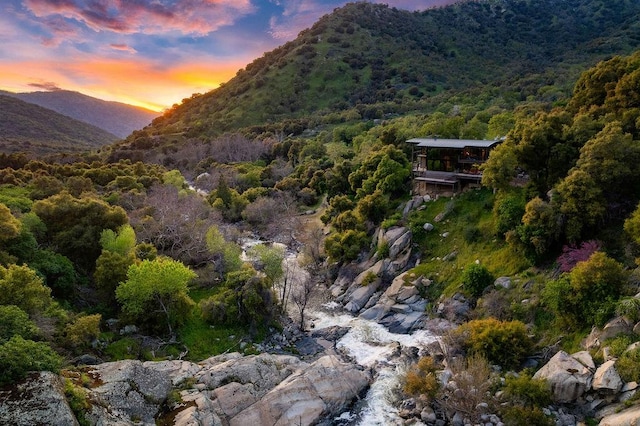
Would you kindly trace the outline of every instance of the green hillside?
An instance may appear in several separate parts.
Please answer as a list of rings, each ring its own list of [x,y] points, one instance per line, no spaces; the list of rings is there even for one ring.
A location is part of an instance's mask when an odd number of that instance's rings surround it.
[[[60,114],[48,109],[7,96],[0,95],[0,151],[5,153],[20,152],[30,152],[38,154],[47,154],[57,152],[75,152],[91,150],[112,143],[119,138],[116,136],[96,127]]]
[[[580,72],[611,55],[629,53],[640,44],[640,3],[621,0],[613,1],[575,0],[561,1],[484,0],[463,2],[450,6],[412,13],[381,5],[354,2],[323,17],[312,27],[301,32],[298,38],[258,58],[220,88],[203,95],[196,95],[158,117],[146,131],[151,134],[172,134],[184,132],[189,136],[209,138],[231,130],[253,126],[252,133],[276,129],[295,134],[323,123],[334,123],[356,118],[373,119],[396,113],[428,112],[444,105],[471,103],[478,107],[496,106],[510,108],[523,101],[555,102],[567,98]]]

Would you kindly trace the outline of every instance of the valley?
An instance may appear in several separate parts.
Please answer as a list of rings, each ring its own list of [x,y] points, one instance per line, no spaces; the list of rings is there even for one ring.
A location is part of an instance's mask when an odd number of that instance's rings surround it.
[[[253,61],[217,90],[194,95],[125,134],[114,135],[12,97],[0,96],[0,258],[0,418],[11,424],[100,424],[221,425],[272,424],[368,425],[627,425],[640,421],[640,260],[640,5],[630,1],[568,0],[564,1],[480,0],[412,12],[372,3],[350,3],[325,16],[293,40]],[[464,174],[465,186],[446,179]]]

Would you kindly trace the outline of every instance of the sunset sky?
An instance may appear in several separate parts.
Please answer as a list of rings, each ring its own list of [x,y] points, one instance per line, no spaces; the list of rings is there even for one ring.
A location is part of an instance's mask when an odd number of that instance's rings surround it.
[[[295,38],[300,31],[311,26],[318,18],[347,3],[342,0],[0,0],[0,89],[15,92],[64,89],[78,91],[90,96],[137,105],[160,111],[195,93],[204,93],[231,79],[237,71],[265,52]],[[378,1],[400,9],[419,10],[454,2],[452,0],[388,0]]]

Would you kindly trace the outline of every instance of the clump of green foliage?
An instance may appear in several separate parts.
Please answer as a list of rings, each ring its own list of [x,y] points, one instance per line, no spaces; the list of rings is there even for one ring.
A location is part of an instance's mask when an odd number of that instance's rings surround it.
[[[503,404],[500,411],[501,417],[505,424],[511,426],[527,425],[540,426],[551,426],[555,425],[554,419],[550,416],[545,415],[541,408],[548,406],[552,401],[551,389],[545,380],[533,379],[529,372],[524,372],[518,375],[510,375],[506,377],[505,384],[503,389],[507,404]]]
[[[579,262],[570,273],[548,283],[543,292],[543,298],[546,304],[564,324],[574,329],[591,325],[602,325],[615,313],[616,303],[623,289],[627,275],[622,264],[609,257],[604,252],[594,252],[587,261]]]
[[[624,352],[618,359],[616,362],[616,370],[624,382],[640,381],[640,347],[632,350]]]
[[[0,346],[0,384],[6,384],[16,381],[25,377],[28,372],[33,371],[41,371],[45,370],[57,372],[62,364],[62,358],[46,343],[27,340],[18,335],[14,335],[13,337]]]
[[[527,331],[525,324],[519,321],[502,321],[492,318],[473,320],[463,324],[455,330],[455,335],[463,348],[472,354],[480,354],[491,362],[507,368],[517,367],[524,357],[528,354],[532,347],[532,340]]]
[[[495,279],[491,272],[483,265],[474,263],[467,266],[462,274],[463,288],[474,297],[479,297],[488,286],[492,285]]]

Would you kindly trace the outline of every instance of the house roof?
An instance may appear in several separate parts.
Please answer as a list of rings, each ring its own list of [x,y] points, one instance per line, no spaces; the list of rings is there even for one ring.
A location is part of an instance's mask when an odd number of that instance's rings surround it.
[[[489,140],[476,140],[454,139],[424,138],[415,138],[405,141],[408,143],[414,144],[419,147],[436,148],[448,148],[463,149],[468,147],[483,148],[488,148],[503,141],[503,139]]]

